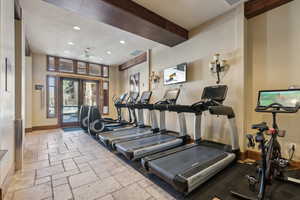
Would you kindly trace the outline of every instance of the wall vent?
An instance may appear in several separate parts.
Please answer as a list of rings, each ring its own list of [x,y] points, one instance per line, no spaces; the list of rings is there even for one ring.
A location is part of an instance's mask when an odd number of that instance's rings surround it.
[[[139,50],[136,50],[131,53],[129,54],[132,56],[136,56],[140,55],[143,51]]]
[[[233,5],[241,1],[242,0],[225,0],[229,5]]]

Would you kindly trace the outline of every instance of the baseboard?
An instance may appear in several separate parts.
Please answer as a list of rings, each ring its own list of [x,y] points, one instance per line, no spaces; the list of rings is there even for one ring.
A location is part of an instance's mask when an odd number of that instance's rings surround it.
[[[32,131],[46,130],[57,129],[61,127],[58,125],[48,125],[46,126],[38,126],[32,127]]]
[[[33,131],[33,129],[31,128],[25,128],[25,133],[29,133]]]
[[[257,161],[261,159],[261,153],[256,151],[247,150],[246,152],[240,153],[244,155],[239,159],[243,160],[247,159],[251,159]],[[291,163],[290,161],[290,166],[297,168],[300,168],[300,161],[292,161]]]

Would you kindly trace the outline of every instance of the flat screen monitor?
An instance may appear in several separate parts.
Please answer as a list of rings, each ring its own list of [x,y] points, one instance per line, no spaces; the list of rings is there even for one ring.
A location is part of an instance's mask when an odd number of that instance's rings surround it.
[[[216,101],[224,101],[226,97],[228,88],[226,85],[215,85],[217,86],[213,86],[205,87],[203,92],[202,99],[212,99]]]
[[[176,65],[178,66],[168,68],[164,70],[164,84],[167,85],[181,83],[186,82],[186,77],[187,63],[182,63],[184,64]]]
[[[267,90],[259,91],[258,100],[258,107],[267,107],[272,104],[277,103],[287,108],[293,108],[297,106],[300,102],[300,89],[294,89],[292,90]]]

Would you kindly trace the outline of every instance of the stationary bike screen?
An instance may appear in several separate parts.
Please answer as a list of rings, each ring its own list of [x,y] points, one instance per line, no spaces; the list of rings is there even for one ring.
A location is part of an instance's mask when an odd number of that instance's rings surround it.
[[[261,91],[259,92],[258,101],[258,107],[267,107],[271,105],[272,104],[277,104],[275,103],[282,105],[283,107],[290,108],[295,108],[300,102],[300,90],[296,89],[298,90],[292,89],[294,90],[267,90]]]

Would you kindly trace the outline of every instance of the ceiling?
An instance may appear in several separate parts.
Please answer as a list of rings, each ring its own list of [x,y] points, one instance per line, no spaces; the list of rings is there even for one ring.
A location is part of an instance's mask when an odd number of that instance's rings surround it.
[[[71,12],[44,2],[41,0],[19,0],[23,9],[23,16],[25,20],[25,28],[26,34],[31,50],[35,53],[40,53],[90,61],[110,65],[121,64],[136,56],[132,56],[129,54],[137,50],[144,51],[161,45],[160,44],[102,23],[80,16]],[[89,58],[86,57],[84,51],[87,48],[91,48]],[[75,26],[79,26],[81,30],[77,31],[72,28]],[[125,41],[125,45],[120,43],[121,40]],[[75,45],[69,45],[68,42],[73,42]],[[111,55],[107,54],[107,50],[111,52]]]
[[[120,64],[136,56],[129,55],[136,50],[145,51],[162,45],[155,42],[121,30],[111,26],[76,14],[40,0],[19,0],[23,9],[23,15],[25,20],[26,34],[30,47],[33,52],[72,58],[111,65]],[[228,3],[223,0],[150,0],[132,0],[139,4],[168,19],[189,30],[223,13],[232,8]],[[90,48],[89,57],[84,53],[86,48]],[[72,28],[78,26],[82,29],[78,32]],[[121,40],[125,41],[125,45],[120,43]],[[75,45],[69,45],[68,42],[73,42]],[[110,56],[107,51],[111,52]]]
[[[132,0],[137,3],[166,18],[175,23],[189,30],[215,17],[220,15],[225,12],[233,8],[236,4],[232,6],[224,0]],[[229,2],[238,2],[238,0],[229,0]]]

